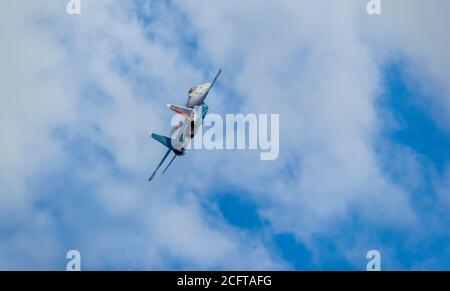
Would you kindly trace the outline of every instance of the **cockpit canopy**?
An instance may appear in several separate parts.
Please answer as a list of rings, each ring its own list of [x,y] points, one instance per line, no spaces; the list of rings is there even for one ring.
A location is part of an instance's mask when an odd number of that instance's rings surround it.
[[[208,91],[208,90],[211,85],[210,83],[206,83],[195,87],[193,87],[189,89],[187,107],[192,108],[199,105],[203,102],[203,98]]]
[[[189,90],[188,94],[190,94],[194,92],[197,88],[198,87],[193,87],[190,89]]]

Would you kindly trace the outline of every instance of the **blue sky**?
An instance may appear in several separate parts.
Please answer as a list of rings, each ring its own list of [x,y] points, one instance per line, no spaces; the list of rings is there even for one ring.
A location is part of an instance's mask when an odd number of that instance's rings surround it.
[[[65,270],[67,250],[78,249],[82,256],[82,270],[184,270],[188,269],[365,270],[367,250],[380,250],[383,270],[437,270],[450,268],[449,226],[450,190],[450,94],[447,50],[450,40],[445,36],[448,19],[441,1],[398,1],[384,4],[381,16],[369,16],[365,11],[365,1],[350,1],[340,5],[322,1],[268,1],[263,5],[257,1],[120,1],[82,1],[82,15],[68,16],[60,0],[33,4],[19,0],[2,19],[5,47],[0,51],[2,67],[0,93],[2,104],[0,190],[0,269]],[[159,176],[150,184],[144,183],[165,150],[149,138],[151,132],[166,133],[171,116],[164,103],[184,104],[189,87],[209,80],[220,67],[224,73],[208,99],[210,113],[278,113],[280,117],[280,155],[276,161],[260,161],[258,151],[192,151],[176,161],[165,176]],[[434,16],[426,25],[416,20],[423,14]]]

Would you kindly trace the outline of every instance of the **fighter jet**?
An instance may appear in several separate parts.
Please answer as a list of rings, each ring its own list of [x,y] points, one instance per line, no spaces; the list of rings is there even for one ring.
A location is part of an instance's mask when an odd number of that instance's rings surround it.
[[[151,137],[163,145],[168,149],[161,161],[158,165],[153,173],[148,180],[149,183],[154,177],[159,169],[171,152],[175,154],[164,170],[162,174],[164,174],[177,156],[184,156],[186,149],[192,138],[194,138],[208,111],[208,107],[205,101],[208,94],[214,85],[221,73],[221,70],[219,70],[212,82],[193,87],[188,92],[188,98],[186,106],[179,106],[170,104],[166,104],[169,109],[183,116],[185,120],[172,130],[171,137],[164,136],[152,133]]]

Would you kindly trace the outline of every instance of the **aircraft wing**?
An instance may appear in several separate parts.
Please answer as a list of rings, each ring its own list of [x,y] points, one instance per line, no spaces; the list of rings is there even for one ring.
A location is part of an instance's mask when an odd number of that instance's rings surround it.
[[[190,120],[191,114],[193,110],[192,108],[189,108],[181,106],[171,104],[167,103],[166,106],[173,111],[183,116],[187,119]]]
[[[222,71],[220,68],[219,70],[211,84],[208,89],[204,95],[202,99],[202,103],[205,100],[208,94],[214,85],[220,75]]]
[[[178,155],[174,155],[170,162],[169,163],[163,171],[162,174],[163,176],[164,174],[170,166],[176,157]]]
[[[157,167],[154,171],[150,178],[149,177],[148,182],[150,182],[154,177],[161,166],[164,162],[167,157],[172,150],[170,148],[166,153],[161,161]]]

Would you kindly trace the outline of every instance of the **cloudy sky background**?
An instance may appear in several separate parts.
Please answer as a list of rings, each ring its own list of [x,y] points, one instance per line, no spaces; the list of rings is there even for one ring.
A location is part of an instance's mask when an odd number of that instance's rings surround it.
[[[2,10],[0,32],[0,269],[65,270],[67,250],[76,249],[82,253],[82,269],[98,270],[225,269],[365,270],[367,250],[378,249],[381,253],[383,270],[450,270],[450,66],[449,1],[382,1],[382,15],[370,16],[366,13],[367,0],[329,1],[203,1],[124,1],[82,0],[81,16],[68,16],[65,0],[22,0],[9,2]],[[157,176],[150,185],[145,181],[166,150],[149,138],[150,132],[167,133],[171,116],[164,103],[184,104],[189,87],[211,79],[219,67],[224,72],[208,100],[211,113],[280,113],[280,155],[276,161],[260,161],[258,151],[193,151],[175,163],[165,176]]]

